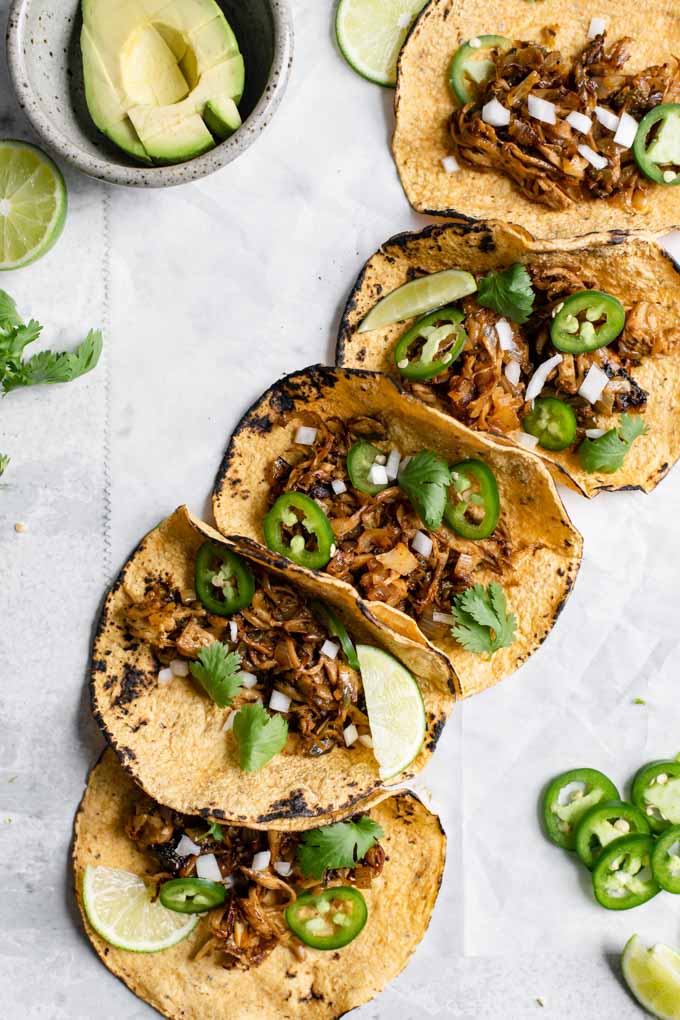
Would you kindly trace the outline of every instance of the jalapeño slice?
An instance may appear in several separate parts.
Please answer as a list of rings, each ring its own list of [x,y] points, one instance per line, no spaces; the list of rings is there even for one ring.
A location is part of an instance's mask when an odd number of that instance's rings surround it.
[[[649,834],[650,828],[645,815],[634,805],[622,801],[615,800],[597,804],[589,809],[581,819],[576,829],[575,850],[585,865],[591,869],[606,846],[625,835],[636,834]]]
[[[667,103],[655,107],[644,116],[639,124],[633,146],[633,153],[638,166],[644,175],[659,185],[680,185],[680,103]]]
[[[494,66],[488,55],[491,50],[506,51],[513,45],[510,39],[499,35],[482,35],[462,45],[456,52],[451,62],[449,73],[449,83],[462,106],[475,100],[473,86],[489,80],[494,70]]]
[[[670,893],[680,894],[680,825],[676,825],[667,829],[655,842],[651,858],[652,871],[657,882],[661,888]]]
[[[376,458],[382,454],[381,450],[365,439],[354,444],[350,449],[347,456],[347,469],[350,480],[354,488],[369,495],[375,496],[384,489],[388,487],[389,483],[377,484],[370,481],[369,474]]]
[[[284,556],[301,566],[311,569],[321,569],[326,566],[331,557],[334,538],[330,522],[323,509],[311,498],[304,494],[290,492],[279,496],[265,517],[263,527],[266,543],[271,550]],[[284,535],[284,527],[296,531],[289,539]]]
[[[394,349],[394,360],[397,368],[404,378],[420,380],[432,378],[444,372],[459,356],[467,339],[467,334],[461,324],[464,317],[462,312],[454,307],[446,307],[421,318],[400,337]]]
[[[610,843],[602,852],[593,869],[593,887],[596,899],[605,908],[613,910],[626,910],[640,905],[655,896],[660,890],[651,870],[650,863],[653,846],[653,838],[646,834],[635,834],[619,838]]]
[[[533,410],[522,420],[522,429],[529,434],[535,436],[542,448],[553,451],[562,450],[572,445],[576,441],[577,423],[576,416],[572,407],[563,400],[553,397],[544,397],[535,399]]]
[[[620,301],[614,296],[594,290],[585,290],[575,293],[566,299],[553,319],[550,330],[552,343],[558,351],[574,354],[579,354],[595,350],[607,345],[617,338],[622,331],[625,323],[625,311]]]
[[[451,469],[452,482],[448,490],[444,517],[448,525],[458,534],[467,539],[478,540],[485,538],[492,534],[497,524],[500,513],[500,499],[495,475],[481,460],[470,459],[454,465]]]
[[[680,824],[680,760],[662,760],[650,763],[642,767],[634,777],[632,788],[632,801],[645,814],[654,833],[661,833],[673,825]]]
[[[316,895],[306,893],[299,896],[296,901],[288,906],[285,911],[285,918],[289,928],[304,944],[319,950],[336,950],[345,946],[355,939],[366,924],[368,913],[366,901],[358,889],[351,887],[331,887]]]
[[[171,910],[179,913],[196,914],[206,912],[224,903],[226,899],[226,891],[224,885],[204,879],[196,878],[180,878],[165,882],[160,888],[159,897],[162,905]]]
[[[212,614],[222,616],[230,615],[250,605],[255,589],[255,580],[249,565],[241,557],[213,542],[207,540],[198,551],[195,562],[195,585],[197,594],[204,607]]]
[[[559,774],[548,786],[543,797],[542,807],[544,823],[548,837],[557,845],[565,849],[571,850],[575,849],[575,833],[578,823],[587,811],[594,805],[604,801],[619,800],[619,794],[613,783],[602,773],[597,770],[588,768],[578,768]]]
[[[339,640],[345,658],[349,666],[358,671],[360,667],[356,649],[343,623],[330,608],[320,600],[314,598],[309,605],[313,613],[327,630],[329,634]]]

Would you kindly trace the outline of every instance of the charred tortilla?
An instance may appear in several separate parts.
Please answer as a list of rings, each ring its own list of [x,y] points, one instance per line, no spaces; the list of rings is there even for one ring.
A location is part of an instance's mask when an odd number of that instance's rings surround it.
[[[530,274],[550,282],[564,280],[567,291],[581,285],[618,296],[629,316],[634,310],[644,337],[650,335],[654,344],[664,340],[664,352],[644,357],[629,370],[635,385],[647,394],[642,416],[649,432],[635,441],[621,469],[612,474],[584,472],[575,451],[550,452],[537,447],[534,451],[549,463],[555,477],[588,497],[601,491],[638,488],[649,493],[671,468],[680,453],[680,429],[677,412],[680,401],[680,351],[678,347],[680,312],[680,290],[677,266],[652,237],[612,233],[593,235],[569,241],[536,241],[521,229],[493,222],[474,225],[452,223],[394,237],[369,259],[352,290],[340,329],[336,363],[346,367],[379,370],[398,377],[393,355],[394,344],[411,323],[402,323],[359,334],[360,322],[380,298],[414,277],[454,267],[482,274],[521,262]],[[457,412],[446,396],[445,387],[435,405],[449,415]],[[607,429],[620,419],[614,412],[602,424]],[[454,379],[462,359],[451,367]]]
[[[105,966],[143,1000],[172,1020],[254,1020],[333,1019],[375,997],[404,967],[428,928],[443,873],[446,842],[439,820],[411,794],[386,795],[370,814],[386,833],[380,841],[388,858],[382,872],[363,893],[369,908],[367,925],[356,940],[337,953],[308,950],[301,961],[284,945],[278,945],[254,970],[225,969],[217,953],[206,953],[194,959],[210,934],[207,917],[201,921],[189,938],[169,950],[151,955],[127,952],[106,944],[89,926],[83,910],[81,890],[83,871],[88,865],[118,868],[144,876],[155,870],[148,853],[141,852],[125,832],[125,823],[137,805],[148,799],[121,768],[109,750],[93,769],[75,823],[73,862],[76,893],[86,933]]]
[[[453,664],[465,697],[488,687],[514,671],[546,638],[574,582],[581,559],[582,539],[569,520],[549,473],[536,457],[475,433],[411,397],[402,396],[392,381],[382,374],[316,366],[288,376],[273,386],[251,407],[232,437],[216,482],[213,503],[216,521],[221,531],[237,533],[262,542],[263,520],[272,502],[272,474],[291,452],[299,425],[315,415],[321,424],[329,419],[344,424],[358,418],[377,418],[384,431],[384,449],[395,445],[403,455],[411,455],[428,448],[452,464],[466,458],[481,458],[496,475],[502,508],[497,531],[500,537],[495,567],[480,566],[473,574],[474,583],[498,582],[504,588],[510,608],[520,621],[514,642],[489,657],[466,650],[452,637],[448,626],[435,625],[428,640],[414,617],[376,597],[369,597],[368,610],[397,632],[444,652]],[[347,581],[334,576],[328,581],[338,592],[354,590]],[[403,557],[412,555],[400,539],[399,550]],[[351,555],[354,540],[350,536],[346,551],[341,555]],[[471,558],[476,554],[471,542],[466,549]]]

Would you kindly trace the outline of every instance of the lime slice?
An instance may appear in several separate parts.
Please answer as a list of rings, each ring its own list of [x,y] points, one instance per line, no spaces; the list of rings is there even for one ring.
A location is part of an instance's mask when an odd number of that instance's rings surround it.
[[[469,272],[452,269],[423,276],[409,282],[394,290],[376,304],[360,324],[357,332],[361,333],[380,328],[413,317],[423,315],[456,301],[476,291],[477,287],[475,279]]]
[[[418,754],[424,740],[426,729],[425,709],[418,685],[406,668],[389,654],[372,646],[357,645],[357,652],[372,737],[374,754],[379,764],[379,771],[381,779],[388,779],[398,774],[408,766]]]
[[[625,946],[622,958],[623,975],[630,990],[640,1004],[654,1016],[663,1020],[680,1020],[680,955],[668,946],[661,944],[657,944],[648,949],[644,948],[637,935],[633,935]]]
[[[27,265],[43,255],[53,246],[62,232],[67,208],[67,195],[64,180],[59,169],[45,153],[31,144],[12,140],[0,140],[0,271],[19,268]]]
[[[188,915],[169,910],[161,904],[159,900],[153,901],[154,890],[135,874],[120,869],[88,866],[84,873],[82,889],[84,907],[88,920],[97,933],[111,945],[128,951],[151,953],[167,949],[185,939],[193,930],[200,919],[198,915]]]
[[[364,77],[377,84],[395,86],[397,62],[401,48],[413,22],[428,0],[340,0],[336,17],[336,33],[338,44],[343,55],[352,68]]]

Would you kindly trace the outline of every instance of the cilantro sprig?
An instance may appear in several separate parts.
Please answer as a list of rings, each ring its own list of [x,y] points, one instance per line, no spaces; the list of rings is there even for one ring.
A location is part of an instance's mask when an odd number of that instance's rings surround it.
[[[270,716],[261,704],[251,704],[241,708],[234,717],[233,732],[238,747],[240,766],[245,772],[257,772],[284,748],[288,733],[288,722],[280,715]]]
[[[597,439],[585,439],[581,444],[578,451],[580,464],[585,471],[589,473],[599,472],[609,474],[614,473],[622,467],[626,456],[637,438],[645,434],[648,430],[642,419],[638,416],[624,414],[620,417],[618,426],[609,430]]]
[[[535,294],[530,276],[523,265],[516,263],[505,270],[491,272],[480,280],[478,285],[477,300],[479,304],[518,324],[524,324],[531,315],[535,298]]]
[[[0,477],[3,475],[8,466],[10,462],[10,457],[4,454],[0,454]]]
[[[239,653],[230,651],[228,647],[220,642],[216,642],[200,650],[197,661],[190,664],[190,672],[219,707],[224,708],[229,706],[242,686],[242,680],[240,674],[242,660]]]
[[[445,460],[432,451],[424,450],[413,456],[404,469],[399,473],[398,482],[427,529],[433,531],[438,529],[441,525],[447,498],[447,490],[451,480],[450,468]]]
[[[297,850],[297,858],[300,869],[305,876],[317,879],[322,879],[326,871],[341,868],[350,868],[363,859],[368,851],[384,834],[382,828],[365,814],[358,821],[340,822],[309,831],[303,834]]]
[[[198,838],[197,842],[201,843],[209,841],[224,842],[224,832],[221,825],[216,822],[212,822],[206,833]]]
[[[91,371],[99,361],[102,349],[102,335],[100,330],[90,330],[86,337],[72,352],[62,352],[42,351],[28,358],[24,358],[25,348],[39,338],[43,327],[34,319],[25,324],[17,310],[14,300],[4,291],[0,291],[0,389],[6,394],[18,388],[42,384],[55,384],[69,382]]]
[[[515,638],[517,619],[514,614],[508,614],[506,598],[503,590],[499,584],[493,582],[486,587],[478,584],[465,590],[454,599],[452,606],[452,614],[457,621],[452,630],[453,637],[468,651],[479,654],[492,654],[501,648],[511,645]]]

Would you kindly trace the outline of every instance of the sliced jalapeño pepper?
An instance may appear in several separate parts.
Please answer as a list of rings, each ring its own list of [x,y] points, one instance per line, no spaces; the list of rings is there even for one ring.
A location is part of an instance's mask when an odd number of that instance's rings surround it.
[[[315,599],[310,602],[310,608],[331,636],[336,637],[339,641],[346,660],[349,666],[358,671],[360,667],[356,649],[343,623],[330,608],[320,600]]]
[[[271,550],[285,556],[298,565],[311,569],[321,569],[326,566],[330,559],[334,538],[331,524],[324,511],[314,500],[305,494],[292,492],[280,495],[265,517],[263,527],[266,543]],[[284,528],[296,531],[289,539],[285,537]]]
[[[525,432],[536,437],[541,447],[550,451],[562,450],[572,445],[576,441],[577,422],[575,413],[572,407],[563,400],[553,397],[544,397],[535,399],[533,410],[522,420],[522,427]]]
[[[485,538],[492,534],[497,524],[500,512],[500,499],[495,475],[481,460],[470,459],[454,465],[451,469],[452,482],[448,490],[444,518],[453,531],[467,539],[478,540]]]
[[[659,886],[665,891],[676,894],[680,894],[680,825],[676,825],[669,828],[655,841],[651,859],[652,872]]]
[[[461,324],[464,317],[462,312],[454,307],[445,307],[420,319],[401,336],[394,349],[394,359],[396,366],[403,377],[410,379],[420,380],[432,378],[444,372],[459,356],[467,339],[467,334]]]
[[[603,907],[613,910],[626,910],[640,905],[655,896],[660,890],[651,870],[650,863],[653,846],[653,838],[646,834],[635,834],[619,838],[610,843],[602,852],[595,864],[592,875],[595,897]]]
[[[607,345],[617,338],[622,331],[625,323],[625,311],[620,301],[614,296],[594,290],[584,290],[573,294],[565,300],[552,321],[550,330],[552,343],[557,350],[565,353],[578,354],[595,350]]]
[[[387,487],[389,483],[377,484],[370,481],[369,474],[376,458],[382,454],[381,450],[365,439],[354,444],[350,449],[347,456],[347,469],[350,480],[354,488],[369,495],[376,495]]]
[[[575,849],[575,834],[577,826],[583,816],[591,807],[604,801],[619,800],[619,794],[613,783],[600,771],[588,768],[578,768],[558,775],[548,786],[543,797],[542,808],[544,823],[548,837],[557,845],[565,849],[571,850]]]
[[[680,761],[674,760],[668,761],[663,760],[650,763],[642,767],[634,777],[632,788],[632,801],[645,814],[654,833],[661,833],[672,825],[680,824]]]
[[[650,828],[645,815],[634,805],[621,801],[616,800],[594,805],[581,819],[576,829],[575,850],[585,865],[591,869],[606,846],[625,835],[634,834],[649,834]]]
[[[162,905],[171,910],[180,913],[196,914],[206,912],[224,903],[226,899],[226,891],[224,885],[204,879],[194,878],[180,878],[165,882],[160,888],[159,897]]]
[[[488,57],[489,51],[507,51],[512,45],[511,40],[499,35],[482,35],[462,45],[456,52],[451,62],[449,73],[449,83],[462,106],[475,100],[472,83],[478,85],[490,79],[494,69],[493,63]]]
[[[640,122],[633,145],[633,153],[638,166],[645,176],[659,184],[674,186],[680,184],[680,103],[668,103],[656,106],[645,115]]]
[[[351,887],[331,887],[316,895],[309,893],[302,894],[285,909],[285,918],[289,928],[304,944],[319,950],[334,950],[344,947],[357,937],[367,921],[368,912],[365,899],[358,889]]]
[[[254,576],[248,564],[241,557],[213,542],[206,541],[197,552],[195,563],[195,585],[197,594],[204,607],[212,614],[222,616],[230,615],[250,605],[255,589]]]

